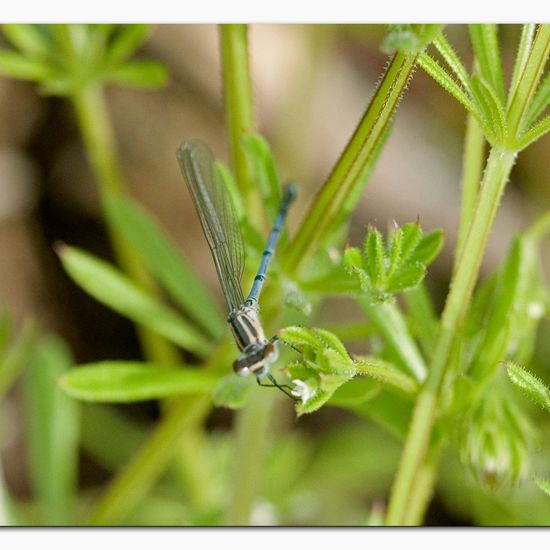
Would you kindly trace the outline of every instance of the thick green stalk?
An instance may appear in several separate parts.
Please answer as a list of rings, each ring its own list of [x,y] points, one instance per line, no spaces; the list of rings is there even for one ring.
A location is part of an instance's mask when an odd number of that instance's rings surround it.
[[[222,67],[226,120],[229,132],[229,140],[232,163],[237,182],[249,208],[249,212],[256,212],[251,208],[259,206],[258,195],[253,177],[252,167],[242,143],[243,137],[254,133],[255,123],[248,53],[247,25],[237,24],[219,25]]]
[[[485,137],[477,121],[473,115],[468,114],[467,121],[462,170],[462,180],[461,184],[462,192],[461,209],[457,241],[454,260],[454,270],[456,271],[459,262],[464,249],[464,245],[476,208],[483,166]]]
[[[295,237],[286,250],[283,265],[286,272],[292,274],[296,272],[303,261],[315,248],[327,234],[351,195],[358,196],[357,186],[363,186],[366,182],[362,176],[369,161],[376,152],[413,71],[418,54],[405,53],[398,51],[392,60],[367,109],[359,124],[328,178],[316,196]]]
[[[261,478],[266,447],[266,434],[273,406],[275,395],[267,390],[260,388],[253,396],[249,404],[238,415],[236,425],[236,446],[234,458],[234,467],[231,498],[229,503],[224,521],[224,525],[245,525],[249,524],[254,501],[261,485]]]
[[[262,226],[262,207],[255,183],[252,178],[251,167],[242,144],[242,137],[255,131],[251,80],[248,56],[247,25],[220,25],[220,37],[223,73],[226,115],[230,133],[230,148],[232,153],[233,167],[254,223],[258,227]],[[225,519],[228,524],[247,524],[260,481],[263,464],[263,452],[268,425],[272,396],[259,391],[246,407],[238,412],[236,418],[236,429],[237,433],[234,456],[235,464],[235,474],[232,480],[232,499]],[[264,322],[269,326],[270,314],[264,311]]]
[[[84,141],[88,158],[99,187],[100,200],[104,206],[109,193],[126,193],[126,188],[117,159],[115,139],[105,102],[103,88],[88,86],[75,93],[72,98],[80,128]],[[122,269],[142,288],[153,291],[154,285],[135,253],[107,221],[107,227],[116,257]],[[178,357],[176,350],[163,338],[142,327],[137,327],[145,355],[154,361],[167,364],[177,363]]]
[[[436,449],[423,463],[418,470],[413,483],[412,493],[414,497],[409,503],[403,523],[404,525],[411,526],[421,525],[423,521],[426,509],[430,501],[432,496],[437,475],[437,468],[439,460],[439,453]]]
[[[442,382],[451,358],[452,347],[467,309],[479,270],[488,238],[504,188],[515,159],[515,153],[499,148],[493,148],[490,153],[482,183],[478,206],[464,247],[469,252],[463,256],[454,277],[442,317],[440,329],[427,380],[418,397],[396,478],[393,487],[386,523],[392,525],[404,524],[407,508],[412,500],[413,482],[425,458],[436,416],[439,394]]]

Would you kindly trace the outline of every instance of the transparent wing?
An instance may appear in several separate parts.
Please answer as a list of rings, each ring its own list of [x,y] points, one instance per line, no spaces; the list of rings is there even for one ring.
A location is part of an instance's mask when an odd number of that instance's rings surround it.
[[[198,141],[190,141],[181,145],[177,152],[177,157],[195,205],[204,232],[211,250],[221,286],[228,304],[230,311],[239,308],[244,300],[240,283],[244,268],[244,248],[242,236],[234,210],[230,195],[214,169],[214,157],[207,145]]]

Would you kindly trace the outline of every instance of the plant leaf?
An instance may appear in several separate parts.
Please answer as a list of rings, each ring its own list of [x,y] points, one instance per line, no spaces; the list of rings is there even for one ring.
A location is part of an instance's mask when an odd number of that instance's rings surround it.
[[[514,66],[513,74],[509,90],[508,96],[509,102],[514,95],[520,79],[530,54],[531,49],[536,28],[536,24],[524,24],[522,27],[522,32]]]
[[[464,89],[467,93],[471,93],[471,86],[470,77],[463,63],[453,48],[442,33],[434,39],[433,43],[436,48],[455,75],[460,81]]]
[[[173,368],[149,363],[126,361],[104,361],[80,366],[65,374],[60,380],[61,387],[72,397],[86,401],[113,403],[122,403],[164,398],[170,396],[204,394],[209,392],[216,386],[219,376],[201,369],[185,367]]]
[[[28,24],[2,24],[2,31],[4,35],[12,45],[30,58],[43,58],[51,56],[53,44],[48,34],[47,30],[44,25]]]
[[[469,27],[471,41],[480,70],[481,75],[489,85],[500,104],[505,105],[506,99],[504,83],[497,28],[496,24],[471,24]]]
[[[483,113],[483,117],[487,122],[489,131],[488,138],[493,141],[498,140],[499,144],[504,141],[506,134],[506,122],[503,104],[496,95],[491,87],[484,79],[474,75],[471,80],[472,84],[472,90],[475,101],[479,108]]]
[[[128,24],[118,26],[111,43],[108,48],[107,57],[108,62],[113,65],[126,60],[147,40],[150,32],[150,25],[142,24]]]
[[[13,383],[27,365],[33,353],[36,342],[37,332],[35,325],[32,321],[27,321],[17,339],[12,345],[7,347],[7,351],[0,357],[0,402],[11,387]],[[6,329],[10,326],[6,324]]]
[[[225,321],[219,308],[177,249],[175,245],[150,214],[135,201],[121,195],[109,194],[106,203],[106,213],[113,226],[117,228],[141,257],[149,270],[190,318],[197,322],[206,333],[213,338],[219,338],[226,329]]]
[[[121,65],[108,69],[105,75],[107,80],[115,84],[125,86],[145,88],[159,88],[165,86],[168,81],[169,77],[167,69],[162,63],[152,60],[142,61],[128,61]]]
[[[271,149],[267,141],[259,134],[243,136],[243,144],[253,164],[256,184],[258,185],[263,200],[264,206],[272,222],[276,217],[282,196],[281,187]]]
[[[550,389],[537,377],[517,364],[510,361],[506,365],[508,374],[512,382],[531,398],[531,400],[546,410],[550,412]]]
[[[130,319],[147,327],[186,349],[202,356],[207,354],[210,348],[209,342],[193,327],[167,306],[148,295],[142,290],[133,284],[131,280],[111,265],[99,259],[88,253],[73,247],[64,246],[58,250],[60,257],[66,271],[77,284],[93,297],[107,306]]]
[[[539,139],[548,132],[550,131],[550,115],[547,115],[528,130],[518,139],[516,147],[519,152],[524,149]]]
[[[391,388],[395,388],[408,395],[415,395],[418,390],[418,383],[412,378],[400,371],[394,366],[387,362],[375,357],[361,357],[356,360],[355,365],[357,369],[358,373],[368,376]]]
[[[252,377],[244,377],[233,374],[229,374],[220,379],[213,391],[212,398],[214,405],[220,407],[226,407],[233,410],[242,408],[246,405],[256,385]]]
[[[47,524],[52,525],[69,525],[74,522],[74,510],[77,490],[79,434],[79,406],[62,392],[57,384],[57,379],[71,367],[72,360],[69,350],[61,339],[53,335],[41,339],[25,380],[25,407],[29,438],[29,451],[32,486]]]
[[[419,56],[418,63],[426,73],[430,76],[467,109],[471,113],[479,119],[480,125],[484,126],[485,121],[481,119],[480,115],[468,96],[446,71],[427,53],[424,52]]]
[[[51,67],[42,62],[31,59],[22,54],[12,51],[4,50],[0,50],[0,74],[13,78],[27,80],[41,81],[51,76],[52,72]]]
[[[523,127],[527,128],[543,113],[550,103],[550,73],[548,73],[539,86],[530,104],[528,113]]]

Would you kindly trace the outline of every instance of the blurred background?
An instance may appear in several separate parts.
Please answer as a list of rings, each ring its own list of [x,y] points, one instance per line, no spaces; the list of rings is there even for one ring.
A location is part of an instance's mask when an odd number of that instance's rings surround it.
[[[94,184],[71,105],[62,98],[38,95],[34,84],[0,77],[0,303],[20,320],[31,317],[44,329],[64,336],[78,363],[109,359],[140,358],[139,346],[131,323],[87,296],[66,276],[52,247],[60,241],[86,249],[103,258],[113,259]],[[363,113],[388,59],[379,48],[387,29],[380,25],[256,25],[249,26],[249,38],[257,128],[271,143],[281,178],[299,181],[301,193],[289,221],[291,232],[299,223],[316,190],[324,181]],[[218,158],[228,162],[217,27],[210,25],[159,25],[137,55],[159,60],[167,66],[171,78],[167,87],[153,92],[110,86],[107,97],[124,174],[133,195],[159,219],[214,294],[223,302],[211,258],[174,155],[181,142],[195,137],[208,142]],[[428,282],[441,308],[451,269],[459,207],[462,143],[465,127],[465,111],[421,70],[417,70],[399,107],[392,132],[353,217],[349,241],[358,246],[369,222],[383,230],[395,219],[399,224],[420,219],[424,229],[444,228],[445,248],[431,269]],[[282,454],[302,459],[293,501],[275,509],[273,503],[259,503],[254,513],[257,523],[354,523],[378,512],[387,495],[398,456],[399,442],[370,423],[333,407],[293,421],[290,403],[281,406],[281,416],[289,419],[293,434]],[[550,152],[550,141],[546,137],[520,155],[496,222],[482,271],[489,274],[502,258],[514,234],[550,207],[547,166]],[[30,497],[20,388],[16,384],[4,406],[2,463],[8,491],[23,501]],[[428,524],[473,524],[498,518],[500,497],[487,494],[474,502],[459,494],[460,476],[455,482],[443,480],[428,514]],[[82,446],[79,482],[83,492],[101,489],[111,473]],[[521,28],[516,25],[503,25],[500,34],[506,75],[510,74]],[[151,426],[159,414],[153,403],[119,406],[122,415],[143,426]],[[472,61],[466,26],[449,25],[446,35],[469,67]],[[223,433],[232,423],[232,413],[216,408],[209,417],[208,430]],[[549,326],[543,323],[537,355],[548,370]],[[348,315],[345,301],[332,300],[324,306],[333,320]],[[326,499],[313,499],[308,479]],[[283,475],[280,457],[271,475]],[[452,477],[452,462],[442,480]]]

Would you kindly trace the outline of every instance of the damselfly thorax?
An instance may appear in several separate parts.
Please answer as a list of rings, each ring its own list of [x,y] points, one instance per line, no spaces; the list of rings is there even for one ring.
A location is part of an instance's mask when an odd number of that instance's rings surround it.
[[[275,340],[268,340],[265,336],[259,316],[258,311],[254,306],[250,306],[245,303],[237,310],[231,312],[228,319],[233,335],[242,355],[235,360],[233,364],[233,368],[236,374],[243,376],[253,373],[257,375],[262,375],[268,372],[268,366],[278,358],[278,352]]]

